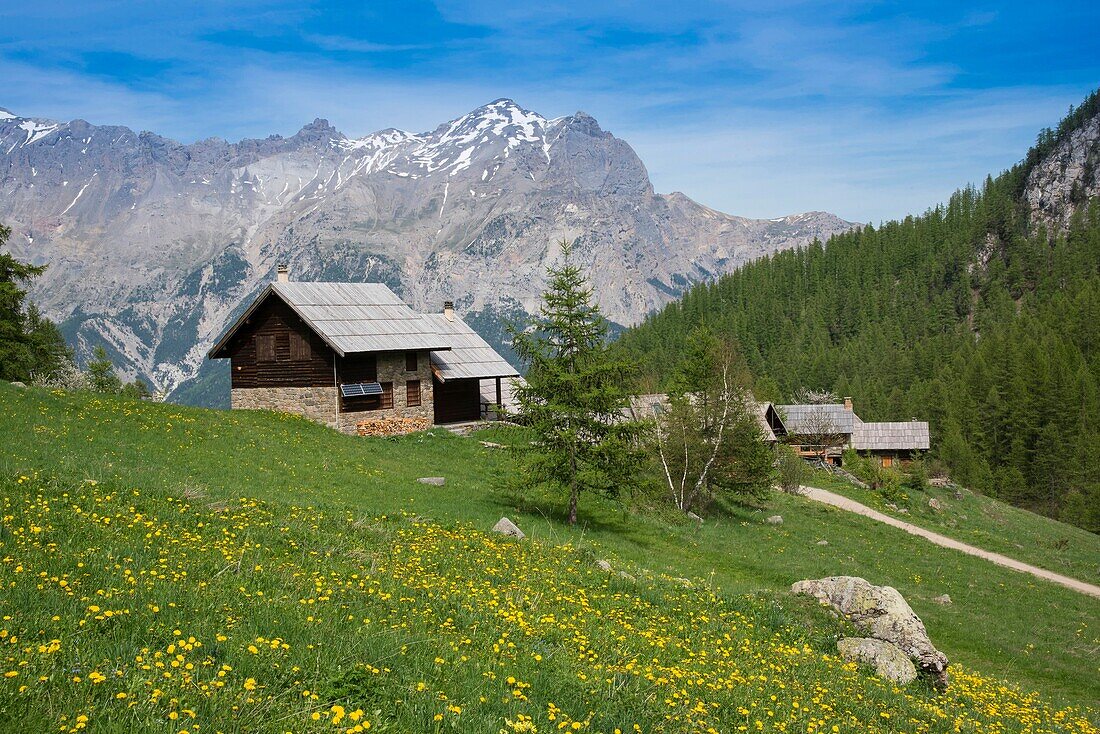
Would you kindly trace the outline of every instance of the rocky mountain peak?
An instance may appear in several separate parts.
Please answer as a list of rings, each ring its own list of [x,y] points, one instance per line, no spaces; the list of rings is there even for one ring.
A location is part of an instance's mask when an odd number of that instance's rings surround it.
[[[534,309],[558,239],[573,239],[605,313],[615,322],[630,325],[696,283],[732,270],[744,262],[851,226],[831,215],[752,221],[702,207],[684,195],[656,195],[637,153],[584,112],[551,120],[503,97],[422,134],[388,128],[352,140],[320,117],[290,138],[274,137],[230,143],[214,138],[189,145],[123,128],[0,116],[0,220],[13,228],[9,246],[18,258],[51,265],[31,294],[83,355],[100,344],[132,375],[140,375],[156,388],[194,393],[193,381],[211,368],[204,359],[206,348],[252,294],[269,281],[276,262],[291,262],[295,280],[385,281],[415,307],[429,310],[450,299],[493,344],[502,345],[502,322]]]

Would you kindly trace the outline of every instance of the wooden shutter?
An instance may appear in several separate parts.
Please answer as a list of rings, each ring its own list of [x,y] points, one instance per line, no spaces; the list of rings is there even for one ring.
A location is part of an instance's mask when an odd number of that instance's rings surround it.
[[[416,351],[406,351],[406,371],[413,372],[417,371],[418,367],[418,356]]]
[[[380,408],[383,409],[393,409],[393,382],[381,382],[380,385],[383,391]]]
[[[291,332],[290,337],[290,357],[291,361],[309,361],[312,357],[310,342],[308,336],[295,332]]]
[[[406,382],[407,402],[407,407],[417,407],[421,405],[421,384],[419,380],[410,380]]]
[[[257,362],[272,362],[276,361],[276,334],[260,334],[255,336],[255,341],[257,357]]]

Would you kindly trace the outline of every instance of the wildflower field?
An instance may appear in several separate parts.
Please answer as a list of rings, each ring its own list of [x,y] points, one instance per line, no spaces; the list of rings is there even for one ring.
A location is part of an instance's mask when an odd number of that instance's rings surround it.
[[[470,731],[636,731],[949,732],[1097,731],[1100,611],[1096,601],[796,498],[778,495],[764,508],[731,508],[699,527],[634,513],[613,503],[591,501],[582,508],[583,528],[563,527],[554,498],[519,498],[493,488],[508,454],[441,431],[398,440],[346,438],[287,415],[213,411],[15,388],[0,387],[0,731]],[[814,605],[785,592],[794,579],[841,573],[860,575],[901,589],[952,660],[952,686],[941,695],[920,686],[897,691],[868,672],[835,659],[835,641],[845,628]],[[532,538],[522,543],[481,531],[503,513],[515,518]],[[415,484],[424,475],[447,475],[446,488]],[[1097,555],[1075,535],[1074,562]],[[949,608],[931,604],[931,596],[947,591],[957,602]],[[779,528],[761,522],[777,510],[786,518]],[[595,567],[597,557],[611,560],[612,574]]]
[[[410,516],[366,517],[237,498],[230,501],[162,494],[93,480],[72,482],[22,475],[4,481],[0,619],[0,712],[6,727],[35,731],[117,730],[208,731],[498,731],[1096,732],[1082,712],[1052,706],[966,670],[955,670],[951,687],[941,696],[922,688],[899,691],[829,653],[837,629],[803,622],[804,605],[784,609],[754,597],[727,598],[703,587],[633,569],[635,581],[598,571],[591,555],[573,546],[515,541],[460,525],[445,527]]]

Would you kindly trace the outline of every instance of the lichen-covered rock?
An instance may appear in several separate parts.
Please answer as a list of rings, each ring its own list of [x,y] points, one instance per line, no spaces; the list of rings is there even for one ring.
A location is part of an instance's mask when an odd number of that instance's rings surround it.
[[[507,517],[503,517],[493,526],[493,531],[502,534],[510,536],[519,539],[523,539],[527,536]]]
[[[596,561],[596,566],[602,571],[607,572],[611,572],[611,564],[607,560],[601,559]]]
[[[873,666],[880,677],[902,685],[910,684],[917,676],[917,669],[913,662],[902,650],[892,643],[872,638],[843,638],[837,642],[837,650],[843,659]]]
[[[876,586],[859,577],[839,576],[798,582],[791,586],[792,593],[810,595],[834,608],[868,636],[894,644],[913,660],[919,669],[939,687],[946,687],[948,658],[933,645],[922,622],[898,591],[889,586]]]
[[[783,520],[782,516],[778,515],[774,515],[769,517],[764,521],[768,524],[775,525],[783,525]]]

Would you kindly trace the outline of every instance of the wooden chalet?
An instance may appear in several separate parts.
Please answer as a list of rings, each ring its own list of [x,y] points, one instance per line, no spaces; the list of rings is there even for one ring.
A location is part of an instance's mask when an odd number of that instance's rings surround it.
[[[517,371],[455,314],[449,301],[440,314],[417,314],[384,284],[290,282],[284,267],[280,267],[278,281],[267,286],[209,350],[208,358],[231,360],[231,407],[274,410],[297,413],[347,433],[355,433],[357,424],[368,418],[395,418],[415,426],[476,420],[482,416],[482,380],[495,381],[497,396],[501,394],[501,380],[518,376]]]
[[[854,411],[852,399],[847,396],[842,404],[799,404],[778,406],[783,428],[791,443],[806,457],[821,457],[837,465],[841,464],[843,449],[850,448],[874,458],[883,466],[889,467],[898,462],[908,462],[931,448],[928,422],[914,420],[899,422],[864,422]]]

